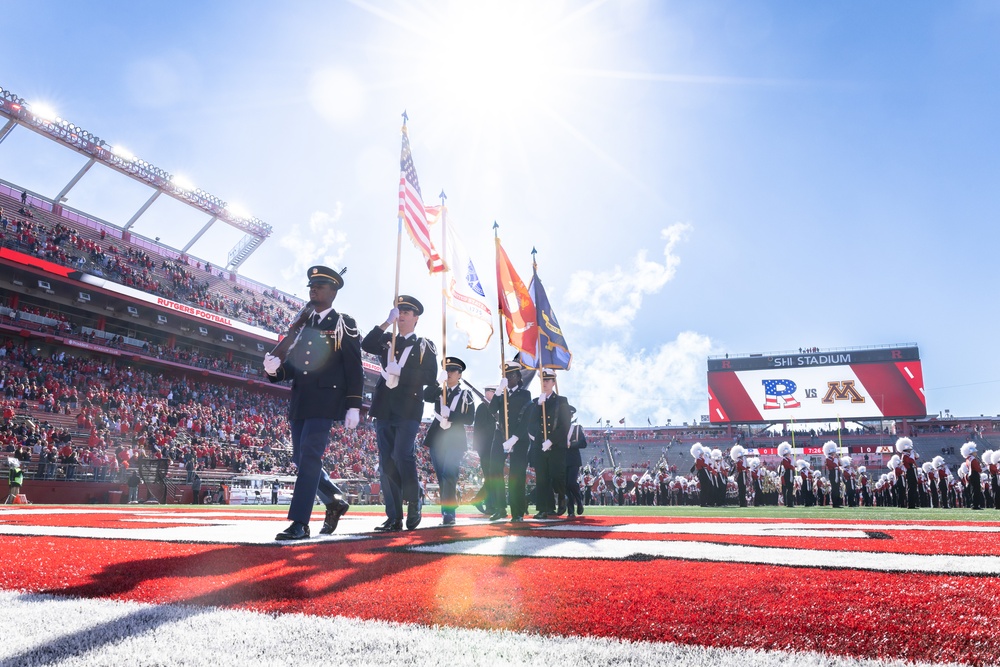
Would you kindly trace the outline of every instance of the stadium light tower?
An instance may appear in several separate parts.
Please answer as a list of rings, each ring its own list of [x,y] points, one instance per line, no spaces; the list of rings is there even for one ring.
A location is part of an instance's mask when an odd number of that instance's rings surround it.
[[[272,234],[274,228],[259,219],[243,212],[217,197],[195,186],[181,176],[169,173],[137,157],[120,146],[110,144],[82,128],[58,116],[53,109],[41,104],[31,104],[8,90],[0,87],[0,115],[8,119],[0,131],[0,144],[14,128],[20,125],[89,158],[87,162],[51,201],[58,205],[94,164],[98,162],[154,189],[153,194],[121,229],[127,231],[162,193],[210,215],[208,222],[182,249],[185,253],[218,219],[244,232],[245,236],[229,251],[227,269],[234,271]]]

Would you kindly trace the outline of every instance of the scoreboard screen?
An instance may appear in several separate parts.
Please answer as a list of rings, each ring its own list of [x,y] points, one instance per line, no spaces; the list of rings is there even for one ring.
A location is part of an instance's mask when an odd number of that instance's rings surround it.
[[[854,420],[926,416],[926,404],[919,353],[916,345],[870,349],[794,354],[764,355],[708,360],[709,423],[729,423]]]

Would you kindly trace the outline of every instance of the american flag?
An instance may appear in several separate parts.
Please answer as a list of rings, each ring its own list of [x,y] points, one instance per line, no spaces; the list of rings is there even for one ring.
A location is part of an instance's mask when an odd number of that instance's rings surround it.
[[[420,250],[425,257],[429,271],[434,274],[445,270],[445,265],[432,243],[427,223],[427,212],[423,203],[420,188],[411,153],[407,131],[405,124],[402,129],[402,146],[400,163],[401,173],[399,187],[399,218],[403,222],[412,241]]]

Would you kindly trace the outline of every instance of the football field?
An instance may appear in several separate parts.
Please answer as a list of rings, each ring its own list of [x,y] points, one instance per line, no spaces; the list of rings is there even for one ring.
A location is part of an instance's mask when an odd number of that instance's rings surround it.
[[[525,524],[489,523],[474,512],[459,514],[459,526],[445,529],[431,506],[418,530],[382,535],[371,530],[385,518],[373,508],[351,508],[334,534],[295,543],[273,541],[286,524],[283,509],[230,507],[88,506],[4,507],[0,512],[1,599],[9,625],[0,648],[0,664],[7,665],[536,664],[595,665],[787,665],[996,664],[1000,658],[1000,513],[953,510],[726,508],[592,508],[574,521],[530,521]],[[317,509],[312,526],[315,536],[323,517]]]

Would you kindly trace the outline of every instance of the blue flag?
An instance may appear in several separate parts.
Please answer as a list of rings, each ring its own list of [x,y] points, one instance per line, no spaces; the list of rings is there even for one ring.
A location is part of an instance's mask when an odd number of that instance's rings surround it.
[[[553,311],[539,277],[535,273],[529,286],[529,292],[535,305],[539,335],[539,347],[540,359],[536,360],[522,354],[522,363],[534,362],[533,366],[537,367],[540,360],[540,367],[545,368],[569,370],[572,357],[556,317]]]

